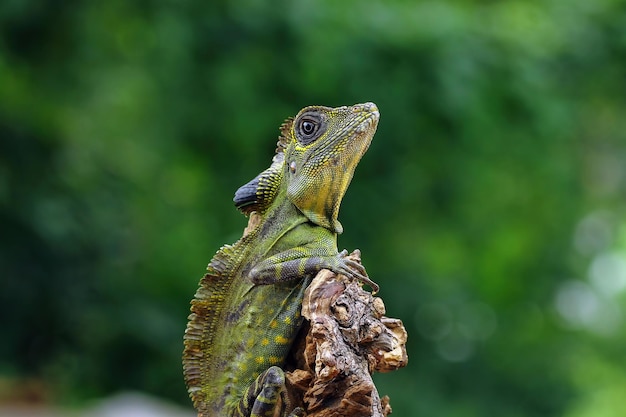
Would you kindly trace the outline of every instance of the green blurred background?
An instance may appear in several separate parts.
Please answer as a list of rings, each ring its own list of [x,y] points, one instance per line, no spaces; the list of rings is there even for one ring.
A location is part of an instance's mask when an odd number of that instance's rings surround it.
[[[625,0],[466,1],[159,1],[55,2],[39,0],[2,0],[0,12],[0,402],[32,401],[73,407],[124,390],[139,390],[189,406],[179,360],[189,302],[215,249],[238,238],[247,220],[231,206],[234,191],[269,165],[281,121],[308,104],[343,105],[373,100],[381,110],[379,130],[346,195],[340,216],[346,232],[340,238],[340,248],[360,248],[370,276],[379,283],[389,316],[402,318],[409,333],[409,367],[376,378],[381,393],[390,395],[397,416],[543,416],[598,417],[622,415],[626,383],[626,4]]]

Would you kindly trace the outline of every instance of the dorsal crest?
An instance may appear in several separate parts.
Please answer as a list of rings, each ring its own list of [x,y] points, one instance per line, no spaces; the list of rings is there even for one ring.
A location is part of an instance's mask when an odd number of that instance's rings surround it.
[[[277,145],[276,153],[284,152],[291,141],[292,140],[291,135],[292,128],[294,121],[294,117],[289,117],[282,123],[279,129],[280,133]]]

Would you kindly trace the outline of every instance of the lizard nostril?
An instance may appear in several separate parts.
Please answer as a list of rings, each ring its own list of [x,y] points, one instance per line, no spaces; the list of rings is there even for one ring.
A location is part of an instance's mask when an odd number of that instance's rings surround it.
[[[368,111],[374,112],[378,112],[378,109],[375,103],[371,102],[368,102],[364,104],[364,108]]]

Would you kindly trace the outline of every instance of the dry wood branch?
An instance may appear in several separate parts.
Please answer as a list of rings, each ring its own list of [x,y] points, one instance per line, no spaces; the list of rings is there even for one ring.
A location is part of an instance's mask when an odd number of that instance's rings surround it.
[[[359,283],[327,270],[322,270],[307,288],[303,302],[302,314],[309,322],[308,331],[304,340],[297,345],[295,355],[298,368],[287,374],[291,403],[305,409],[308,417],[370,416],[374,417],[385,416],[391,413],[388,397],[380,398],[371,376],[373,371],[384,372],[395,370],[406,365],[408,360],[405,347],[407,334],[400,320],[384,317],[385,307],[381,299],[364,290]],[[349,255],[355,260],[361,262],[358,250]]]

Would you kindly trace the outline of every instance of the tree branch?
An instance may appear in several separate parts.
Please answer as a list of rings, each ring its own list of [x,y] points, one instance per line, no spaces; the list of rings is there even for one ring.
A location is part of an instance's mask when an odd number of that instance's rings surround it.
[[[371,416],[375,417],[386,416],[391,413],[388,396],[380,398],[371,376],[374,371],[383,372],[393,371],[406,365],[408,360],[405,345],[408,336],[401,320],[384,317],[385,309],[382,299],[363,290],[361,284],[327,270],[321,270],[307,289],[303,300],[302,313],[309,325],[301,332],[292,352],[295,369],[287,373],[289,402],[306,410],[307,417]],[[357,249],[349,256],[360,263],[360,253]]]

